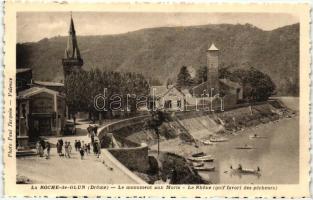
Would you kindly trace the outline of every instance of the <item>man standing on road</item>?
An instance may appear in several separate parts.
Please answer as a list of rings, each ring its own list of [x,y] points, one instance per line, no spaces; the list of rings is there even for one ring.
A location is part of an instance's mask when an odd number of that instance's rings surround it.
[[[68,146],[69,154],[71,154],[72,148],[71,144],[69,143],[71,142],[68,142]]]
[[[98,127],[99,126],[95,125],[93,130],[94,130],[95,135],[97,136],[97,133]]]
[[[89,155],[90,153],[91,147],[89,142],[87,145],[87,151]]]
[[[77,142],[77,147],[79,151],[81,147],[81,143],[79,139]]]
[[[39,153],[40,157],[42,157],[44,156],[45,145],[45,141],[42,139],[41,138],[39,144],[40,142],[40,155]]]
[[[101,147],[100,142],[98,138],[96,138],[94,142],[94,146],[92,147],[94,147],[94,151],[97,156],[98,159],[101,153]]]
[[[57,152],[60,157],[62,154],[63,140],[61,139],[59,139],[57,143]]]
[[[79,141],[75,140],[74,145],[76,151],[79,151],[78,146],[77,147],[78,142]]]
[[[49,159],[50,157],[50,149],[51,147],[49,142],[47,140],[45,147],[46,145],[47,153],[46,159]]]
[[[93,144],[94,143],[94,139],[95,135],[94,132],[91,132],[91,143]]]
[[[88,129],[87,127],[88,137],[92,136],[91,135],[93,130],[93,128],[89,123]]]
[[[69,142],[65,142],[65,157],[66,157],[70,158],[70,154],[69,147],[70,146]]]

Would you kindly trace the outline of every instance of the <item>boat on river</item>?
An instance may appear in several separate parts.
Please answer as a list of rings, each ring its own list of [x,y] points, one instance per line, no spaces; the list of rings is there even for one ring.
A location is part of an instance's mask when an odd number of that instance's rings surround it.
[[[250,135],[249,138],[251,139],[255,139],[268,138],[264,136],[260,136],[256,134],[252,135]]]
[[[237,149],[253,149],[255,148],[249,145],[245,144],[244,146],[240,146],[234,147]]]
[[[215,169],[215,167],[213,166],[204,166],[200,167],[194,167],[195,170],[200,171],[214,171]]]
[[[210,155],[204,155],[206,156],[196,157],[192,157],[192,156],[186,159],[190,160],[188,161],[197,162],[213,162],[214,160],[214,158]]]
[[[192,157],[201,157],[206,156],[206,153],[202,152],[200,152],[198,153],[192,154]]]
[[[210,138],[210,142],[224,142],[228,141],[228,138],[224,137],[218,137],[214,136]]]
[[[204,162],[199,163],[195,162],[192,163],[193,167],[203,167],[204,166]]]
[[[237,169],[233,169],[231,165],[230,167],[233,171],[234,172],[240,173],[243,174],[247,174],[260,175],[261,170],[260,169],[258,166],[257,169],[243,168],[241,164],[240,163]]]
[[[203,144],[208,145],[214,145],[212,144],[214,143],[209,140],[206,140],[202,141]]]

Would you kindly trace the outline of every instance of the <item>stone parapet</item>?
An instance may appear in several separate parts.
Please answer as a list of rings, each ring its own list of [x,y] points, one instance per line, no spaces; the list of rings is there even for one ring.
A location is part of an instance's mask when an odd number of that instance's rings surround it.
[[[107,149],[113,156],[129,169],[134,170],[140,172],[147,172],[149,169],[148,150],[148,146],[147,145],[143,145],[139,147],[127,148],[115,148]]]

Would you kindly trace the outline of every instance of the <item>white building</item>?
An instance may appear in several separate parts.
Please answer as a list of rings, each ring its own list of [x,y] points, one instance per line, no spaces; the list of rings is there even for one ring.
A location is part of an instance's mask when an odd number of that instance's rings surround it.
[[[149,109],[159,109],[169,111],[183,111],[185,106],[185,95],[174,86],[173,85],[171,86],[152,86],[150,90],[150,94],[151,98],[149,104]]]

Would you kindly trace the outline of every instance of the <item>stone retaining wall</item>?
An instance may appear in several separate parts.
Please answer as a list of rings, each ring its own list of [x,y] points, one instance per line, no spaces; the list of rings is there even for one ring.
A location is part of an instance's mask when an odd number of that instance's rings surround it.
[[[142,123],[142,121],[150,119],[150,116],[146,115],[145,116],[133,117],[134,118],[125,119],[115,122],[109,124],[102,127],[98,130],[98,135],[99,139],[101,138],[101,134],[103,133],[107,133],[112,132],[116,130],[120,129],[124,127],[130,126],[138,123]]]
[[[124,148],[111,148],[107,149],[113,156],[125,166],[129,169],[141,172],[145,172],[149,169],[148,152],[148,146],[146,145],[142,145],[138,144],[138,147]],[[100,141],[103,136],[107,133],[113,132],[113,131],[121,129],[121,128],[134,125],[150,119],[150,116],[138,116],[140,117],[135,117],[118,121],[119,122],[114,122],[105,126],[101,127],[98,131],[98,136]]]
[[[107,149],[112,155],[130,170],[134,170],[140,172],[146,172],[149,170],[148,151],[148,147],[147,145],[143,145],[143,146],[131,148],[115,148]]]

